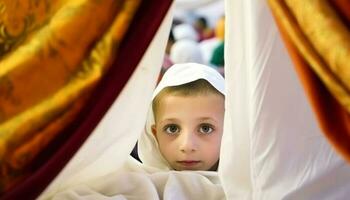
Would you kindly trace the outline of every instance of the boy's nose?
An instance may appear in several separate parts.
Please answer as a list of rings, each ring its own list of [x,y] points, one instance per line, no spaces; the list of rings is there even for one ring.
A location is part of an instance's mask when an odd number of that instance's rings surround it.
[[[180,136],[180,142],[179,147],[180,151],[184,152],[185,153],[193,152],[197,150],[197,143],[195,135],[192,133],[182,133]]]

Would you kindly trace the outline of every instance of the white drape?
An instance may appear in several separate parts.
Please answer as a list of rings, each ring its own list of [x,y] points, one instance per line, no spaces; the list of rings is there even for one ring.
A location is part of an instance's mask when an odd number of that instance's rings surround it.
[[[331,147],[317,125],[316,120],[295,73],[290,59],[283,44],[266,2],[255,0],[227,0],[225,5],[226,13],[226,37],[225,62],[226,86],[227,90],[225,128],[223,139],[219,172],[227,199],[299,199],[347,199],[350,193],[350,167]]]
[[[251,0],[227,0],[225,4],[226,18],[225,58],[226,98],[225,128],[222,142],[219,175],[227,199],[251,199],[255,200],[294,199],[346,199],[350,192],[350,167],[333,150],[318,127],[313,113],[302,89],[265,1]],[[67,191],[59,194],[55,198],[112,199],[136,199],[140,197],[154,199],[223,199],[219,184],[213,184],[209,175],[203,176],[199,173],[185,172],[170,172],[148,173],[154,169],[144,169],[137,173],[128,173],[127,169],[137,168],[138,163],[126,159],[143,129],[152,93],[159,72],[171,21],[169,13],[140,64],[125,88],[88,140],[76,155],[42,195],[40,199],[45,199],[59,191]],[[99,181],[92,181],[100,176]],[[81,183],[85,183],[77,187]]]

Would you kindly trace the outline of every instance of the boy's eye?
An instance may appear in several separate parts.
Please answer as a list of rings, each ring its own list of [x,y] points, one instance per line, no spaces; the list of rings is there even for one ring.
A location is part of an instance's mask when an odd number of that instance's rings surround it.
[[[166,126],[165,125],[164,131],[168,134],[174,134],[178,133],[180,129],[177,125],[173,124],[171,124]]]
[[[209,133],[213,132],[214,129],[213,129],[212,125],[208,124],[201,124],[199,130],[200,133],[207,134],[211,134]]]

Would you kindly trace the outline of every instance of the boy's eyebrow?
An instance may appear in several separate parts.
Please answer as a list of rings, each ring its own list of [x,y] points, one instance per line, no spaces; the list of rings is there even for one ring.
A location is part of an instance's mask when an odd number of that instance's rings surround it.
[[[204,121],[209,120],[217,122],[218,121],[213,118],[209,117],[203,117],[199,118],[200,121]]]
[[[160,125],[161,124],[170,122],[177,123],[179,120],[175,118],[164,118],[166,119],[159,120]],[[211,117],[202,117],[197,119],[199,120],[197,121],[215,121],[213,122],[217,123],[219,122],[215,119]]]
[[[175,118],[166,118],[161,120],[158,122],[162,123],[170,121],[171,122],[176,122],[179,120]]]

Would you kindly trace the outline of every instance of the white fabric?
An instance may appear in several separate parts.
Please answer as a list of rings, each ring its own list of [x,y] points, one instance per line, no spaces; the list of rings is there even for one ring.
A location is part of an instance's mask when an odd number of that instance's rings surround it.
[[[225,95],[224,79],[217,71],[210,67],[195,63],[187,63],[183,64],[176,64],[169,68],[164,75],[162,79],[157,86],[153,93],[153,98],[155,98],[158,93],[165,88],[171,86],[176,86],[181,85],[197,80],[202,79],[206,80],[215,88],[224,95]],[[138,153],[140,158],[145,165],[157,168],[161,170],[167,170],[172,169],[167,162],[160,153],[156,139],[152,133],[151,127],[154,123],[154,117],[153,113],[152,106],[150,106],[148,114],[148,118],[146,124],[145,132],[142,134],[138,144]]]
[[[332,148],[319,128],[316,120],[293,68],[291,61],[283,44],[266,1],[250,0],[233,1],[227,0],[225,5],[226,11],[226,26],[228,31],[226,35],[225,57],[226,61],[225,72],[227,92],[226,100],[225,127],[221,152],[219,172],[223,184],[227,199],[282,200],[338,199],[336,200],[348,199],[350,195],[350,167]]]
[[[181,39],[183,40],[176,41],[172,46],[170,52],[170,60],[174,63],[184,63],[193,62],[200,63],[204,63],[201,50],[197,42],[195,42],[191,40],[185,39]]]
[[[175,41],[183,40],[185,39],[194,41],[198,41],[199,37],[197,32],[196,31],[193,27],[192,25],[185,23],[177,25],[174,27],[173,28],[173,33]]]
[[[210,62],[211,59],[213,55],[213,53],[216,47],[220,46],[218,45],[223,41],[215,37],[213,38],[207,39],[202,41],[199,43],[199,47],[201,51],[203,59],[204,64],[209,65],[213,65]]]
[[[157,200],[161,200],[165,199],[170,200],[184,199],[203,200],[203,199],[216,200],[224,199],[224,194],[221,186],[219,183],[217,173],[213,172],[200,171],[196,172],[186,171],[160,171],[154,168],[148,168],[132,158],[130,156],[123,166],[112,172],[93,180],[85,181],[84,184],[76,185],[69,187],[69,189],[57,194],[52,198],[55,200],[71,199],[78,200],[104,200],[108,199],[121,200],[139,200],[144,199]]]
[[[153,98],[163,89],[166,87],[173,86],[182,85],[196,80],[203,79],[207,81],[216,89],[225,96],[224,79],[218,72],[211,68],[201,64],[195,63],[185,63],[183,64],[175,64],[166,72],[153,93]]]
[[[184,24],[177,25],[172,29],[175,41],[170,50],[170,60],[174,63],[185,63],[190,62],[203,63],[203,59],[200,48],[199,49],[198,42],[199,36],[197,32],[193,27],[192,25],[186,23],[182,23]]]
[[[89,199],[93,200],[106,199],[170,199],[195,199],[193,200],[211,199],[215,200],[224,198],[224,194],[218,178],[217,172],[207,171],[199,171],[195,172],[187,171],[178,172],[174,171],[162,171],[157,168],[151,167],[141,164],[129,155],[137,139],[141,134],[145,124],[148,108],[151,102],[152,93],[157,80],[161,65],[161,60],[169,33],[171,22],[171,12],[169,12],[142,60],[120,95],[91,135],[78,152],[58,176],[41,195],[38,199],[54,199],[58,200],[65,199]]]
[[[159,47],[164,47],[167,39],[170,20],[167,27],[161,26],[163,31],[152,44],[140,65],[119,97],[86,143],[40,198],[45,199],[58,192],[56,199],[222,199],[272,200],[317,199],[344,200],[350,196],[350,169],[348,164],[334,152],[319,128],[280,37],[265,1],[251,0],[226,0],[226,10],[225,61],[226,101],[225,126],[222,140],[219,175],[226,196],[224,198],[216,172],[163,171],[150,166],[142,166],[128,156],[134,143],[141,133],[146,117],[148,106],[151,102],[152,92],[161,64],[161,57]]]

